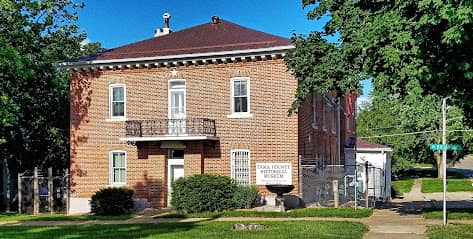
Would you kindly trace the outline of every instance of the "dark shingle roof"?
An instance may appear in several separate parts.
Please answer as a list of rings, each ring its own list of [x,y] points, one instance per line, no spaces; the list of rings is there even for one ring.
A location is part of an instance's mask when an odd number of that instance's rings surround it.
[[[379,144],[366,141],[361,139],[357,139],[357,148],[368,148],[372,149],[385,148],[391,148],[388,146]]]
[[[218,24],[207,23],[179,31],[170,33],[170,34],[145,40],[115,48],[102,52],[69,60],[69,62],[75,62],[99,60],[106,60],[147,57],[166,56],[189,54],[231,51],[278,47],[287,46],[291,45],[290,39],[277,36],[244,27],[225,20],[221,20]]]

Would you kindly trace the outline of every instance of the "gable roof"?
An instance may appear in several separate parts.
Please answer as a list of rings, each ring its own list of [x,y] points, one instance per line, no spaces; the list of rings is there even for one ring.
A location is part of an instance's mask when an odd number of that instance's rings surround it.
[[[379,144],[366,141],[358,138],[356,144],[357,150],[362,149],[380,149],[387,150],[385,149],[393,150],[388,146]]]
[[[255,49],[287,48],[288,49],[292,47],[290,39],[277,36],[244,27],[221,19],[219,23],[206,23],[162,36],[156,37],[122,46],[94,54],[73,59],[67,61],[70,63],[79,62],[86,62],[127,59],[132,58],[143,58],[167,56],[188,55],[207,53],[237,51]]]

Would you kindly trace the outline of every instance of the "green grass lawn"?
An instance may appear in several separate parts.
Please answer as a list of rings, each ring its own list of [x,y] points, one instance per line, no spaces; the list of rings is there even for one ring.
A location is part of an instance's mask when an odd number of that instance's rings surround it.
[[[304,217],[333,217],[352,218],[356,218],[369,217],[372,213],[372,209],[358,209],[356,210],[352,208],[304,208],[302,209],[297,209],[284,212],[257,211],[251,210],[223,211],[225,212],[197,213],[184,214],[174,213],[169,213],[163,214],[157,217],[166,218],[207,218],[230,217],[268,217],[272,218],[279,217],[289,217],[293,218]]]
[[[467,179],[448,179],[447,183],[448,185],[447,190],[448,188],[448,192],[469,191],[473,191],[473,187],[471,181]],[[423,178],[422,181],[422,185],[421,189],[422,193],[443,192],[443,183],[442,179],[437,179]]]
[[[396,189],[401,193],[406,193],[410,192],[414,184],[414,179],[399,179],[401,180],[393,181],[392,182],[392,186]]]
[[[443,226],[429,226],[428,230],[427,231],[427,235],[429,239],[469,239],[473,238],[473,224],[453,224],[445,227]]]
[[[473,208],[468,208],[464,209],[448,209],[447,211],[448,219],[473,219]],[[424,209],[422,214],[424,218],[429,219],[442,219],[443,217],[443,213],[442,209]]]
[[[362,238],[363,234],[368,230],[367,226],[357,222],[302,221],[280,222],[256,222],[267,226],[265,230],[241,231],[233,231],[232,227],[235,222],[218,222],[206,221],[208,222],[186,223],[133,224],[119,225],[86,225],[64,226],[38,227],[23,226],[5,227],[0,227],[0,238],[19,239],[69,239],[76,238],[99,239],[111,238],[116,239],[126,238],[167,239],[203,238],[210,239],[215,238],[219,239],[268,238],[282,239],[289,238],[316,238],[351,239]]]
[[[125,220],[136,217],[138,215],[132,214],[123,215],[115,216],[106,216],[84,215],[73,215],[69,216],[58,214],[55,215],[43,214],[35,216],[33,215],[19,215],[15,213],[0,213],[0,221],[69,221],[92,220]]]

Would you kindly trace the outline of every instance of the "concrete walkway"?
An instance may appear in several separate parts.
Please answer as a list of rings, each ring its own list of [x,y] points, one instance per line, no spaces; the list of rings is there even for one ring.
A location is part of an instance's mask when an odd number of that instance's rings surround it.
[[[427,238],[424,235],[427,228],[427,222],[421,215],[422,209],[427,202],[418,199],[422,198],[421,187],[421,180],[415,180],[414,185],[410,193],[404,194],[404,199],[395,199],[388,205],[386,205],[385,209],[379,209],[375,210],[372,216],[360,221],[369,226],[369,232],[365,234],[364,239],[388,239],[392,238],[415,239]]]

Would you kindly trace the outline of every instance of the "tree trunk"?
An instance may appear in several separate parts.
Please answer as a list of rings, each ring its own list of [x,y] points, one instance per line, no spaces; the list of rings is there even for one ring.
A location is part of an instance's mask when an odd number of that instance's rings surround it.
[[[441,179],[442,177],[443,179],[443,170],[442,157],[442,153],[441,155],[440,151],[434,151],[434,156],[437,166],[437,178]]]

